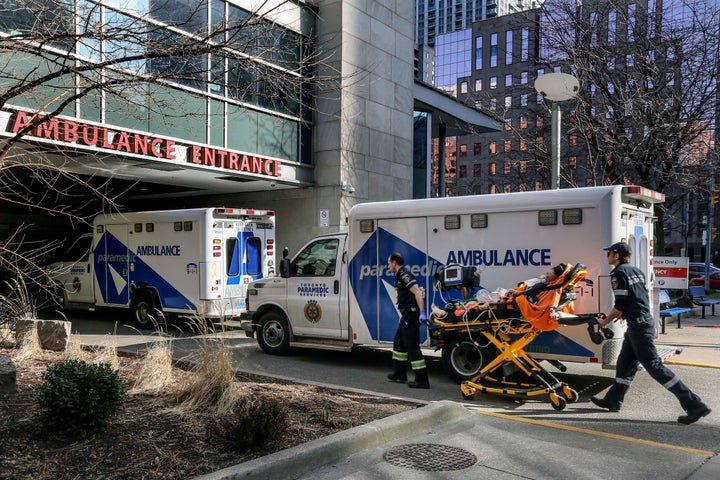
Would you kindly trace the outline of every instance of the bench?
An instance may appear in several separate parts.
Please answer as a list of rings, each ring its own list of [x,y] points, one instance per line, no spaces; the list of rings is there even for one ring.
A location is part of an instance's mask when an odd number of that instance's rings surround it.
[[[705,299],[706,293],[704,287],[700,286],[691,286],[688,290],[690,296],[693,303],[694,304],[702,307],[702,318],[705,319],[705,308],[709,305],[711,308],[711,314],[715,317],[715,305],[720,303],[720,300],[714,299]],[[698,297],[700,300],[696,300]]]
[[[670,307],[671,300],[668,291],[663,288],[660,292],[659,300],[660,306],[660,314],[662,321],[661,333],[665,334],[665,319],[668,317],[676,316],[677,320],[678,328],[681,328],[681,314],[690,312],[693,309],[685,307]]]

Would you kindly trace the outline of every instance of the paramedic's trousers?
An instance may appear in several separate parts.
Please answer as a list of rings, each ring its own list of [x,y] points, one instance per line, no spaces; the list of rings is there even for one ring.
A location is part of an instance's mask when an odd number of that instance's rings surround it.
[[[617,362],[615,382],[604,397],[611,405],[620,407],[629,388],[638,370],[638,364],[642,365],[650,375],[654,379],[676,396],[684,410],[697,409],[702,403],[701,399],[688,388],[674,373],[665,366],[659,357],[654,343],[655,331],[655,321],[651,315],[636,319],[627,319],[628,326]]]
[[[407,362],[409,361],[411,368],[415,373],[416,381],[423,383],[428,383],[427,368],[420,347],[420,332],[419,311],[415,310],[409,310],[402,313],[394,339],[392,356],[394,373],[399,378],[406,379]]]

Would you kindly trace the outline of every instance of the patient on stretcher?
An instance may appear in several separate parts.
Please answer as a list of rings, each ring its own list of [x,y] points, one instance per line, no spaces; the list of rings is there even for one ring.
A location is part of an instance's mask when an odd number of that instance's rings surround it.
[[[505,318],[520,317],[527,321],[534,327],[543,331],[553,330],[559,326],[557,319],[552,316],[553,309],[559,307],[562,300],[565,284],[571,281],[575,284],[580,274],[584,277],[584,266],[560,263],[551,269],[542,277],[526,280],[510,291],[501,290],[501,295],[489,295],[494,301],[488,301],[488,296],[480,291],[475,298],[471,298],[460,304],[449,304],[443,309],[433,305],[432,310],[435,317],[444,321],[452,321],[454,316],[456,321],[488,321],[494,318]],[[558,311],[573,313],[573,304],[571,300],[563,305]]]

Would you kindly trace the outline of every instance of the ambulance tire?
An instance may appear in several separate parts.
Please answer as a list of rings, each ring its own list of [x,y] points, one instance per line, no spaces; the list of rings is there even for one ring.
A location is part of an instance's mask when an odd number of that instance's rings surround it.
[[[158,324],[158,320],[156,317],[156,311],[152,299],[146,296],[144,296],[133,299],[130,308],[134,322],[139,328],[148,329],[156,329]]]
[[[274,312],[268,312],[263,315],[260,320],[257,332],[257,340],[260,347],[266,354],[281,355],[286,354],[290,349],[290,334],[287,320],[282,313]]]
[[[442,362],[445,369],[453,380],[459,383],[472,379],[477,376],[485,365],[497,356],[497,351],[494,346],[480,347],[474,342],[468,339],[449,342],[442,348]]]

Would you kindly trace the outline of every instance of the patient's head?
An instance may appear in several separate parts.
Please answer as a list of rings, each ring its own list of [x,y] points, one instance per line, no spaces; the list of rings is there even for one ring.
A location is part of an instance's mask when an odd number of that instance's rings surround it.
[[[546,282],[551,282],[555,280],[562,275],[566,268],[566,264],[561,263],[551,269],[545,274]]]

